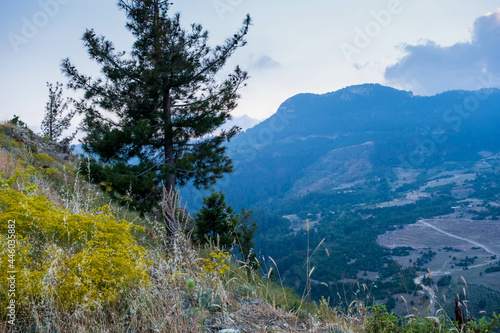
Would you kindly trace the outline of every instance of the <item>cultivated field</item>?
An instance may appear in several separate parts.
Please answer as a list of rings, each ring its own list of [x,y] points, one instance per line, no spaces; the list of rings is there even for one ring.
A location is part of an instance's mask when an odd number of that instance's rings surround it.
[[[421,219],[414,224],[405,226],[405,228],[388,233],[379,237],[378,242],[382,247],[393,248],[403,246],[409,246],[414,249],[409,256],[393,258],[405,267],[412,266],[422,254],[428,251],[432,251],[436,253],[429,262],[424,265],[426,269],[430,270],[435,280],[444,275],[451,275],[456,282],[463,277],[470,283],[480,285],[500,291],[500,272],[484,274],[486,268],[497,263],[500,258],[500,221],[463,219],[453,218],[454,215],[448,215],[440,218],[430,219]],[[464,265],[466,258],[475,258],[468,264]]]

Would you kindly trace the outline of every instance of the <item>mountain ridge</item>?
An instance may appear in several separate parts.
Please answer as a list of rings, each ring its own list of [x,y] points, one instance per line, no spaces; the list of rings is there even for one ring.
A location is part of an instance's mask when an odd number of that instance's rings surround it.
[[[295,181],[302,178],[306,169],[333,150],[373,142],[369,153],[370,163],[379,176],[395,178],[392,168],[416,169],[429,167],[437,163],[470,158],[479,151],[496,149],[500,137],[495,124],[500,124],[500,113],[495,111],[500,102],[500,89],[484,89],[476,91],[451,91],[431,96],[418,96],[410,92],[376,84],[364,84],[348,87],[321,95],[307,93],[294,95],[282,103],[274,115],[235,137],[228,146],[236,171],[224,179],[220,188],[224,190],[237,206],[247,206],[266,201],[275,196],[281,197],[294,188]],[[236,194],[230,184],[234,182],[240,184]]]

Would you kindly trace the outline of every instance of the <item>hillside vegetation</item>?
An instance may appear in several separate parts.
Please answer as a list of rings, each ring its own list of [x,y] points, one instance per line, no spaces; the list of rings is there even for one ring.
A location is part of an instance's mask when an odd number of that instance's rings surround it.
[[[197,248],[183,232],[177,232],[167,241],[161,215],[142,215],[112,201],[104,185],[89,184],[77,171],[87,161],[78,159],[64,147],[34,134],[21,123],[0,123],[0,236],[2,269],[0,273],[1,330],[25,332],[190,332],[346,332],[440,332],[457,331],[450,318],[442,314],[430,319],[404,318],[388,313],[383,306],[366,307],[366,299],[356,299],[346,308],[331,308],[327,299],[314,303],[306,303],[292,290],[282,286],[278,267],[272,258],[265,261],[263,272],[252,271],[249,266],[236,260],[232,253],[220,250],[216,244],[202,248]],[[490,321],[471,322],[461,328],[465,331],[489,331],[500,322],[495,315]],[[184,214],[177,196],[166,196],[162,207],[172,207],[178,214]],[[310,276],[312,272],[304,269],[303,274]]]
[[[417,96],[409,92],[374,84],[363,84],[324,94],[299,94],[286,100],[270,118],[234,138],[228,146],[230,155],[235,165],[235,171],[218,183],[217,189],[224,191],[233,207],[247,207],[259,213],[255,243],[259,254],[272,257],[280,268],[284,283],[301,294],[309,280],[305,274],[307,238],[313,248],[321,243],[312,259],[311,292],[313,301],[329,296],[332,305],[346,307],[355,299],[370,295],[396,313],[403,315],[427,312],[430,305],[438,303],[453,317],[454,297],[434,300],[418,281],[433,275],[432,289],[444,275],[451,275],[450,286],[443,286],[438,294],[449,294],[453,288],[464,288],[462,276],[472,288],[486,287],[489,291],[469,297],[469,309],[477,317],[484,315],[489,316],[500,311],[500,272],[495,269],[500,257],[499,239],[500,175],[499,114],[500,92],[497,88],[474,91],[450,91],[433,96]],[[199,205],[199,198],[188,189],[182,193],[194,211]],[[368,286],[367,290],[358,287],[358,283]],[[308,222],[311,227],[310,233],[305,230]]]

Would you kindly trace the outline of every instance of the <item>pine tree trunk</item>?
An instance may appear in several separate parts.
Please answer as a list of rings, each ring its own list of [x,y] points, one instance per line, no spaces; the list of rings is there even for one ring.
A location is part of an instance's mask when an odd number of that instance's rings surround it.
[[[54,108],[54,96],[50,96],[50,101],[49,120],[49,135],[50,141],[53,141],[53,130]]]
[[[167,92],[164,96],[163,100],[164,118],[165,125],[164,140],[164,163],[168,166],[170,170],[174,169],[174,154],[173,139],[172,116],[170,102],[169,93]],[[167,191],[175,191],[176,181],[175,174],[173,171],[168,174],[165,180],[165,186]]]
[[[167,192],[171,194],[175,191],[176,181],[174,170],[174,154],[173,139],[172,118],[170,102],[168,90],[163,97],[163,107],[165,128],[164,133],[164,164],[168,167],[169,171],[164,182],[164,185]],[[164,221],[167,233],[167,237],[170,238],[173,236],[175,221],[169,220],[172,218],[172,214],[164,215]]]
[[[171,193],[175,191],[176,181],[174,170],[174,159],[172,119],[172,115],[170,101],[170,90],[166,82],[162,82],[161,88],[162,90],[162,103],[164,127],[163,135],[164,163],[168,168],[170,172],[166,175],[166,179],[164,179],[164,185],[167,193]],[[160,33],[158,30],[160,25],[159,10],[159,0],[154,0],[153,4],[154,6],[154,53],[153,57],[157,58],[161,56]],[[173,235],[173,223],[176,222],[170,220],[170,214],[164,214],[164,221],[168,239]]]

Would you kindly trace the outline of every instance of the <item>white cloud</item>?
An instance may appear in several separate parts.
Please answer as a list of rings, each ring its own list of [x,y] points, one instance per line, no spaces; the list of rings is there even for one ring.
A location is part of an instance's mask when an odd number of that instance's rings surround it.
[[[252,59],[250,67],[256,69],[256,70],[267,69],[275,68],[281,66],[279,62],[267,55],[263,55],[254,60]]]
[[[431,41],[427,41],[419,45],[404,45],[405,55],[399,62],[386,68],[385,73],[385,79],[388,84],[413,91],[417,94],[430,95],[453,89],[461,89],[472,90],[485,87],[481,84],[481,78],[493,76],[494,80],[490,80],[490,87],[500,87],[500,10],[495,13],[490,13],[477,18],[473,25],[472,38],[470,42],[457,43],[450,46],[443,47]]]

